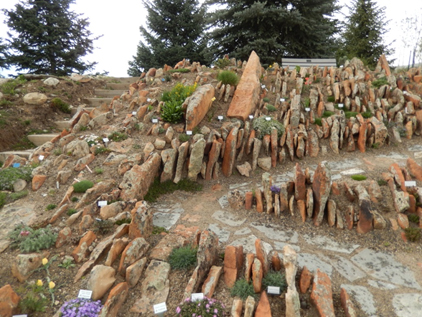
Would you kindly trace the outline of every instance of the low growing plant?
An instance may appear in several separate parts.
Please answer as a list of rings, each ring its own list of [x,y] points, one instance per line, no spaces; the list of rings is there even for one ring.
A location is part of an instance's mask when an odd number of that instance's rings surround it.
[[[166,194],[172,193],[177,190],[182,190],[188,192],[196,192],[202,190],[202,185],[187,179],[182,179],[176,184],[170,180],[165,182],[161,183],[159,178],[156,178],[150,187],[148,192],[143,199],[148,202],[155,202],[159,196]]]
[[[314,123],[319,126],[322,126],[322,119],[320,118],[315,118]]]
[[[83,180],[77,183],[73,184],[74,192],[77,193],[85,193],[88,189],[93,187],[94,185],[95,184],[91,181],[87,180]]]
[[[15,227],[8,235],[9,239],[12,240],[11,245],[12,248],[19,248],[21,251],[26,253],[31,252],[38,252],[41,250],[50,248],[51,246],[55,244],[57,238],[57,234],[52,231],[50,225],[44,228],[34,229],[31,228],[22,224]]]
[[[102,309],[102,304],[100,300],[94,301],[88,299],[78,298],[77,299],[73,299],[64,303],[60,309],[60,317],[97,317]]]
[[[77,213],[77,210],[72,208],[71,208],[67,210],[66,214],[69,216],[73,215],[73,214]]]
[[[379,186],[386,186],[387,185],[387,181],[386,181],[383,179],[379,179],[377,182]]]
[[[172,69],[167,71],[170,73],[177,73],[175,72],[182,73],[190,73],[191,71],[190,69],[182,68],[178,69]]]
[[[181,270],[187,270],[195,266],[197,261],[196,255],[197,253],[197,249],[192,247],[193,246],[185,246],[177,248],[176,248],[172,250],[171,254],[169,256],[168,261],[172,269]]]
[[[236,73],[235,73],[231,71],[222,71],[218,74],[217,78],[219,82],[220,81],[225,85],[230,84],[228,85],[235,86],[238,84],[239,80],[239,78]]]
[[[238,297],[242,299],[242,300],[246,300],[249,296],[256,298],[256,296],[252,283],[248,283],[243,277],[242,279],[237,280],[231,290],[230,293],[232,297]]]
[[[328,96],[327,98],[327,102],[335,102],[335,97],[333,96]]]
[[[414,214],[409,214],[408,216],[408,220],[413,223],[418,224],[419,224],[420,218],[418,215]]]
[[[108,140],[109,139],[113,141],[118,142],[126,140],[128,137],[129,136],[125,133],[114,131],[116,132],[114,132],[108,136]]]
[[[157,226],[154,226],[152,231],[152,235],[153,234],[155,235],[160,234],[164,232],[164,233],[168,233],[168,229],[167,231],[164,227]]]
[[[182,105],[187,97],[189,97],[196,90],[197,84],[190,86],[186,86],[180,83],[173,87],[171,91],[164,92],[162,96],[162,100],[164,104],[161,108],[161,116],[164,121],[172,123],[177,123],[181,122],[184,112]]]
[[[189,140],[190,138],[191,137],[185,134],[179,134],[179,141],[183,143]]]
[[[272,286],[279,287],[281,293],[285,292],[287,288],[287,283],[285,277],[285,275],[280,273],[281,272],[273,271],[269,271],[263,279],[262,282],[264,289],[267,289],[268,286]]]
[[[329,111],[324,111],[323,116],[325,118],[327,118],[335,114],[333,113],[335,112]]]
[[[55,209],[57,206],[56,204],[48,204],[45,209],[48,211],[51,210]]]
[[[62,267],[63,268],[68,269],[72,267],[75,267],[75,265],[71,259],[67,259],[62,262],[62,263],[58,265],[58,267]]]
[[[269,112],[273,112],[277,110],[277,108],[270,104],[269,103],[266,107]]]
[[[265,102],[269,102],[270,100],[268,97],[264,97],[263,100]]]
[[[0,208],[2,208],[6,203],[7,195],[8,194],[4,192],[0,192]]]
[[[405,231],[405,235],[408,241],[415,242],[419,241],[421,236],[421,229],[413,227],[409,227],[404,230]]]
[[[350,177],[354,180],[358,181],[362,181],[367,179],[367,177],[363,175],[353,175]]]
[[[94,222],[94,227],[93,231],[105,235],[103,234],[107,234],[113,231],[114,227],[114,223],[110,220],[98,220]]]
[[[71,109],[69,105],[70,104],[68,104],[60,99],[61,98],[55,98],[51,100],[51,106],[56,109],[64,113],[70,114],[71,113]]]
[[[229,59],[222,58],[224,59],[219,59],[215,62],[215,66],[221,69],[225,69],[226,67],[230,66],[231,63]]]
[[[43,293],[43,284],[41,280],[38,280],[36,283],[30,284],[25,288],[23,292],[22,298],[19,303],[19,307],[23,313],[30,314],[41,312],[45,312],[45,308],[46,308],[48,304],[48,300]]]
[[[253,129],[258,130],[261,132],[259,138],[262,139],[264,135],[271,134],[271,131],[273,127],[277,129],[277,133],[278,137],[281,137],[285,130],[283,124],[278,121],[271,118],[272,119],[268,121],[266,120],[267,116],[263,116],[253,120]]]
[[[186,317],[197,316],[206,317],[225,316],[226,312],[224,304],[219,301],[215,299],[203,297],[205,298],[203,300],[193,301],[189,298],[185,299],[185,301],[180,305],[176,307],[176,316]]]
[[[28,190],[21,190],[23,191],[11,193],[9,196],[9,199],[13,201],[15,201],[22,198],[26,197],[28,194],[29,193]]]
[[[28,182],[32,181],[32,172],[33,168],[29,166],[25,166],[23,167],[15,168],[11,167],[4,169],[0,170],[0,190],[9,190],[9,191],[13,190],[13,185],[18,179],[22,179]]]
[[[387,79],[386,77],[382,77],[378,79],[377,79],[372,82],[372,86],[376,88],[379,88],[384,85],[388,85],[389,84]]]
[[[123,224],[127,224],[125,223],[130,224],[131,222],[131,218],[125,218],[118,220],[114,223],[119,226]]]

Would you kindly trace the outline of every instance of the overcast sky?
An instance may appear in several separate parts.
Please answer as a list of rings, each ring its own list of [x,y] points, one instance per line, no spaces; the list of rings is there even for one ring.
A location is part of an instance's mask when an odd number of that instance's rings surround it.
[[[136,48],[141,38],[139,30],[139,26],[145,23],[146,13],[140,0],[104,0],[100,1],[84,0],[76,0],[76,4],[72,5],[71,10],[77,13],[82,13],[84,17],[89,18],[90,25],[89,29],[95,36],[103,34],[101,38],[95,42],[95,49],[93,54],[89,55],[86,59],[90,61],[98,61],[95,71],[99,72],[108,71],[110,76],[123,77],[127,76],[128,63],[136,53]],[[398,1],[388,0],[377,0],[378,6],[386,6],[386,12],[387,20],[391,20],[388,26],[390,30],[386,37],[386,42],[391,42],[396,39],[394,46],[396,50],[394,57],[396,60],[396,65],[407,65],[409,57],[409,53],[408,49],[404,50],[401,36],[403,33],[398,23],[407,16],[412,16],[417,12],[422,10],[422,0],[402,0]],[[1,0],[0,9],[12,9],[19,0]],[[0,23],[0,37],[6,38],[7,27],[4,23]],[[340,0],[344,13],[349,13],[344,4],[351,2],[346,0]],[[4,21],[4,15],[0,12],[0,21]],[[7,71],[2,73],[6,75]]]

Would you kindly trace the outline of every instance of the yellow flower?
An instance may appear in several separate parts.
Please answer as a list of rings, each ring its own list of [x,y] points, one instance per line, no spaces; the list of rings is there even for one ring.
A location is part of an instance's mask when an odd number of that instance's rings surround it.
[[[55,287],[55,283],[52,281],[50,281],[49,284],[49,288],[52,289]]]
[[[39,286],[43,286],[43,284],[42,280],[37,280],[36,285]]]
[[[45,265],[48,263],[48,259],[47,258],[43,258],[42,260],[42,264]]]
[[[212,101],[215,101],[217,99],[214,97],[213,96]]]

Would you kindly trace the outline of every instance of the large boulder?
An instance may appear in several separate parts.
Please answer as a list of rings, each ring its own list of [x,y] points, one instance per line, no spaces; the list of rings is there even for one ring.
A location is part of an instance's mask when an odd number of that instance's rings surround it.
[[[186,130],[191,131],[200,123],[207,113],[211,107],[212,103],[212,99],[214,96],[215,90],[213,86],[209,84],[198,87],[189,99],[186,111]]]
[[[27,104],[36,105],[40,105],[44,104],[47,100],[48,99],[46,95],[41,93],[35,92],[31,93],[26,94],[23,98],[23,101]]]

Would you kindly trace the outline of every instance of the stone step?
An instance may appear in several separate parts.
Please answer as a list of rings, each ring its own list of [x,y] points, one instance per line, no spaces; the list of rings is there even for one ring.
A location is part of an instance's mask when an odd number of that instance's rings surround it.
[[[56,121],[55,124],[58,129],[61,130],[65,129],[70,128],[71,124],[70,125],[70,121]],[[75,108],[75,112],[76,114],[76,110]]]
[[[88,104],[92,107],[96,107],[100,106],[105,103],[108,105],[110,104],[113,99],[114,98],[87,98],[84,100],[87,100]]]
[[[95,89],[95,93],[94,91],[95,96],[100,97],[112,98],[116,96],[121,96],[125,90],[121,89],[115,90],[99,89]]]
[[[23,151],[8,151],[0,152],[0,161],[4,162],[9,155],[14,154],[12,155],[17,155],[21,157],[29,158],[29,156],[35,151],[33,150],[27,150]]]
[[[120,90],[127,90],[129,86],[129,84],[123,83],[107,83],[106,87],[111,89]]]
[[[28,139],[37,146],[43,145],[45,143],[50,141],[55,137],[59,135],[60,134],[42,134],[38,135],[28,135]]]
[[[71,111],[71,115],[74,116],[77,112],[78,108],[72,108]],[[89,112],[95,108],[96,107],[84,107],[85,110],[89,111]]]
[[[139,77],[109,77],[111,78],[107,78],[104,80],[108,83],[122,84],[127,84],[127,86],[138,81],[139,81]]]

